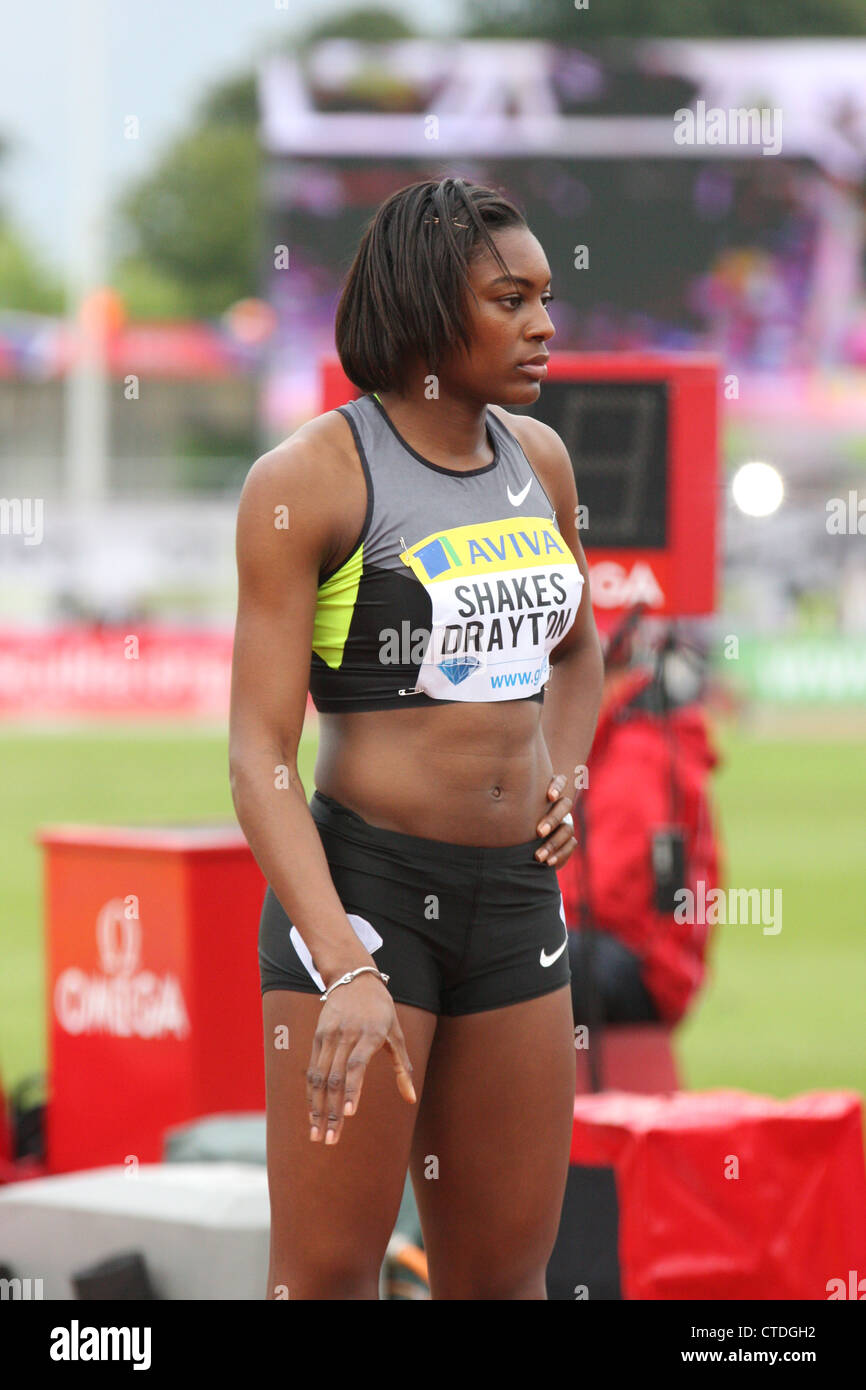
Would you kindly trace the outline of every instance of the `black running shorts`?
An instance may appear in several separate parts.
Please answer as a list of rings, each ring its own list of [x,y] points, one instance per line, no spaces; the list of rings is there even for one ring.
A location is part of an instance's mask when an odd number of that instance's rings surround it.
[[[390,976],[388,987],[395,1001],[451,1016],[485,1011],[540,996],[570,983],[568,939],[556,869],[533,858],[545,837],[506,847],[476,847],[413,836],[373,826],[352,811],[316,789],[309,802],[339,899],[379,968]],[[319,995],[324,987],[304,943],[269,885],[265,894],[259,927],[260,990],[285,989]]]

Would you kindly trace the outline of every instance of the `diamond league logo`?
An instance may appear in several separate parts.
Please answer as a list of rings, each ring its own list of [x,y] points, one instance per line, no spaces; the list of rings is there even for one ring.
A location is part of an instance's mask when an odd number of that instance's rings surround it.
[[[482,659],[473,655],[463,655],[458,657],[448,658],[436,664],[453,684],[459,684],[483,665]]]
[[[487,666],[487,654],[483,651],[460,651],[454,650],[455,643],[459,641],[460,635],[451,624],[439,624],[432,627],[430,649],[430,656],[436,666],[453,685],[458,685],[469,677]]]
[[[130,913],[129,900],[114,898],[105,903],[97,915],[95,935],[101,970],[91,974],[77,967],[69,967],[58,976],[54,992],[55,1015],[61,1028],[72,1035],[108,1034],[117,1037],[159,1038],[171,1035],[181,1039],[190,1033],[190,1025],[179,980],[172,972],[160,974],[141,968],[142,930],[139,918]]]

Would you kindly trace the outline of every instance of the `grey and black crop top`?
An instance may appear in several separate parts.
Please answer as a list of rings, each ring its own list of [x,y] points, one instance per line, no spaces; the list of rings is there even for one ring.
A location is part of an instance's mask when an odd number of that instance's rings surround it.
[[[462,701],[483,702],[529,698],[541,701],[550,666],[549,654],[575,621],[584,579],[558,528],[553,507],[513,433],[488,409],[486,430],[495,454],[492,463],[467,472],[448,469],[424,459],[403,440],[375,394],[369,393],[338,408],[350,425],[368,489],[366,514],[353,550],[337,569],[320,577],[312,643],[310,692],[319,712],[361,711]]]

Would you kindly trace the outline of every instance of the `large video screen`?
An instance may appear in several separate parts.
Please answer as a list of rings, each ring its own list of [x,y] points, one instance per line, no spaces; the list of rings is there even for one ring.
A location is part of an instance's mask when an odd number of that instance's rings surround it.
[[[552,380],[544,383],[539,401],[530,407],[514,407],[513,413],[528,413],[542,420],[559,434],[572,461],[580,505],[587,507],[593,546],[602,549],[664,549],[667,543],[668,457],[668,385],[663,382],[577,382]]]
[[[858,192],[864,173],[825,105],[807,99],[810,87],[862,101],[856,62],[866,63],[866,43],[827,44],[802,72],[791,46],[755,45],[735,61],[717,45],[682,42],[638,45],[618,61],[546,44],[444,44],[420,41],[374,45],[332,41],[317,45],[303,61],[282,59],[262,75],[267,259],[261,293],[278,308],[280,329],[272,354],[268,399],[271,420],[297,424],[318,410],[316,361],[333,350],[334,315],[342,284],[367,221],[387,196],[414,180],[459,175],[500,189],[518,205],[543,247],[552,270],[554,349],[598,351],[697,350],[717,353],[730,371],[796,371],[814,364],[866,365],[866,312],[863,302],[864,232]],[[780,128],[773,148],[708,146],[697,128],[693,145],[683,147],[674,136],[679,112],[692,111],[710,90],[741,100],[757,83],[771,101],[776,87],[790,106],[792,85],[807,112],[792,131]],[[289,268],[272,255],[280,245],[289,248]],[[425,138],[435,118],[437,139]]]

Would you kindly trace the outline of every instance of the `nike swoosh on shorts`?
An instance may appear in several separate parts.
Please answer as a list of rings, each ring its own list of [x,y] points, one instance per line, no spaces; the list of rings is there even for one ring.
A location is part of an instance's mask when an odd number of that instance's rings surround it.
[[[548,956],[542,948],[540,955],[540,963],[542,967],[549,967],[554,963],[566,948],[568,941],[568,937],[566,933],[566,938],[555,952]]]

